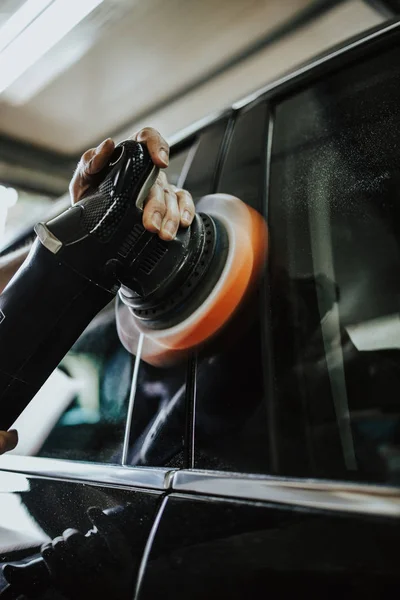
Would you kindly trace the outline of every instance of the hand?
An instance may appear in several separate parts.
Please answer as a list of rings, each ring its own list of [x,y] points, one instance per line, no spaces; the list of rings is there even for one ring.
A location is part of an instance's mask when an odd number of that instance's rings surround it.
[[[51,542],[42,546],[41,554],[50,572],[52,585],[64,595],[72,600],[85,600],[90,597],[99,600],[131,600],[133,589],[134,559],[126,537],[107,515],[98,508],[90,508],[87,513],[89,518],[96,530],[88,537],[74,529],[68,529],[60,536],[56,538]]]
[[[18,434],[16,430],[11,430],[6,432],[4,431],[0,431],[0,455],[12,450],[15,448],[18,442]]]
[[[149,194],[143,213],[143,226],[151,232],[157,233],[161,239],[168,241],[174,239],[179,226],[188,227],[194,218],[195,208],[191,195],[187,191],[179,189],[169,183],[164,172],[160,172],[158,179]],[[107,164],[115,147],[114,141],[108,137],[98,147],[87,150],[82,156],[70,184],[70,195],[73,203],[77,203],[96,181],[96,176]],[[144,128],[131,138],[146,145],[155,165],[162,169],[167,167],[169,162],[169,146],[157,131],[151,128]]]

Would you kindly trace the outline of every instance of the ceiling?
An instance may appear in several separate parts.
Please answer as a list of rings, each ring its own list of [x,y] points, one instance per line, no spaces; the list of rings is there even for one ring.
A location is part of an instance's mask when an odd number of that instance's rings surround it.
[[[273,43],[267,43],[271,33],[298,14],[315,4],[315,0],[153,0],[104,0],[92,13],[0,95],[0,133],[8,137],[65,155],[74,156],[110,135],[120,138],[146,124],[156,126],[169,138],[193,122],[229,105],[302,62],[338,42],[379,23],[384,19],[379,12],[361,0],[339,1],[336,6]],[[2,0],[0,4],[0,25],[23,4],[23,0]],[[234,59],[258,42],[260,47],[241,60]]]

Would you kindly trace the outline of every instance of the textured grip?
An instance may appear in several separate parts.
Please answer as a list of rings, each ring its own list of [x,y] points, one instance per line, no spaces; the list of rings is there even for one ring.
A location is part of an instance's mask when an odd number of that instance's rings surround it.
[[[152,162],[148,153],[142,145],[131,141],[126,141],[119,145],[116,149],[124,148],[123,159],[111,168],[103,181],[99,186],[95,193],[85,198],[82,202],[83,210],[83,225],[87,232],[103,243],[108,242],[120,225],[131,204],[135,189],[144,183]]]

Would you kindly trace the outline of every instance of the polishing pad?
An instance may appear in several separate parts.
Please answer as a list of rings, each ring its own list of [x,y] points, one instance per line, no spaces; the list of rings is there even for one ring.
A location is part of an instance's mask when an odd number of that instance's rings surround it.
[[[196,212],[208,215],[218,226],[217,231],[223,231],[216,249],[224,261],[216,281],[212,273],[206,273],[199,287],[199,293],[208,292],[200,305],[194,305],[193,311],[188,314],[188,305],[181,309],[182,320],[172,326],[167,323],[165,328],[151,328],[134,314],[133,310],[122,301],[123,296],[119,295],[116,307],[116,318],[118,334],[123,345],[132,354],[137,355],[139,347],[141,359],[154,366],[165,367],[172,365],[186,357],[189,351],[201,347],[223,329],[255,287],[264,266],[267,254],[268,238],[267,225],[259,213],[234,196],[223,194],[212,194],[202,198],[196,205]]]

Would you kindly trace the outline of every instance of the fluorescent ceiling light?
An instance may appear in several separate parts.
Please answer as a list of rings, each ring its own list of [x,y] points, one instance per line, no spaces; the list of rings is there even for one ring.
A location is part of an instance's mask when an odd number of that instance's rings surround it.
[[[93,43],[93,35],[85,31],[84,35],[74,35],[72,31],[69,36],[60,41],[52,50],[44,56],[21,77],[3,92],[3,96],[6,102],[16,106],[22,105],[29,101],[46,87],[70,67],[81,59]]]
[[[36,17],[37,13],[33,16],[34,20],[21,32],[6,46],[0,54],[0,94],[13,83],[30,67],[54,46],[104,0],[80,0],[72,2],[71,0],[56,0]],[[20,10],[31,2],[27,1]]]
[[[0,52],[11,42],[54,0],[29,0],[23,4],[6,22],[0,29]]]

